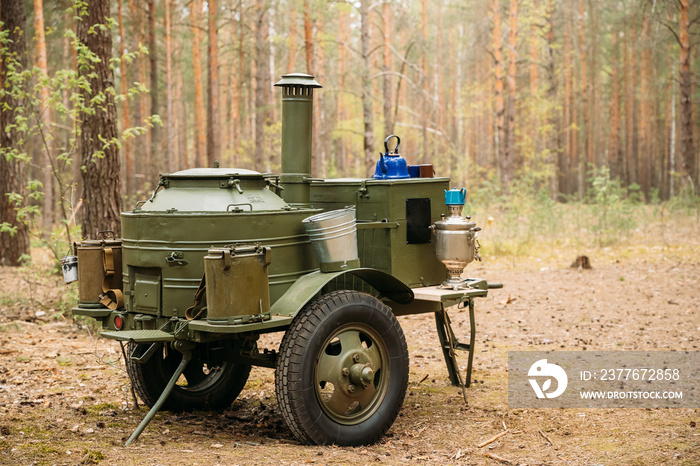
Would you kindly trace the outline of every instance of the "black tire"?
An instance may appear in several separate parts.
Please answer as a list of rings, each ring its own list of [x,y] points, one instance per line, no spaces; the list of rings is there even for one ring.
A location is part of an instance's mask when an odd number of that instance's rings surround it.
[[[180,379],[161,409],[175,412],[203,410],[222,410],[230,406],[245,386],[251,369],[250,365],[225,362],[214,365],[201,360],[193,359],[188,364]],[[139,397],[150,407],[156,403],[182,359],[182,354],[164,344],[162,348],[142,364],[127,357],[126,368],[134,388]],[[127,356],[131,354],[138,345],[130,341],[127,346]],[[144,352],[151,345],[139,345]]]
[[[375,442],[385,434],[395,420],[404,400],[408,381],[408,353],[404,335],[398,322],[389,308],[372,296],[354,291],[335,291],[319,298],[306,305],[295,318],[282,340],[275,374],[276,392],[280,411],[295,436],[302,442],[318,444],[361,445]]]

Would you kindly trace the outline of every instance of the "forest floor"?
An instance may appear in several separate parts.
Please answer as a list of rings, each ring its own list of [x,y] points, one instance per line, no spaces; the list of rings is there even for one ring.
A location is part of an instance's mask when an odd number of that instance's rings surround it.
[[[468,266],[467,273],[506,285],[476,302],[477,341],[472,386],[467,390],[468,406],[459,388],[451,386],[437,341],[433,317],[426,314],[399,318],[407,339],[411,362],[408,392],[401,413],[385,437],[376,444],[362,447],[308,446],[297,443],[277,410],[273,370],[254,368],[245,390],[229,409],[221,413],[159,414],[130,448],[122,445],[146,414],[146,408],[135,409],[118,343],[98,338],[87,321],[73,321],[56,303],[63,287],[58,277],[0,267],[0,464],[37,464],[182,465],[285,464],[339,465],[344,464],[502,464],[494,456],[509,464],[536,465],[700,464],[700,409],[511,409],[507,402],[507,351],[512,350],[697,350],[700,343],[700,240],[696,221],[689,229],[676,231],[676,238],[659,247],[634,243],[586,251],[593,268],[589,270],[569,268],[577,253],[567,248],[549,248],[538,257],[485,258],[484,262]],[[457,336],[466,341],[469,327],[465,310],[452,309],[450,313]],[[274,349],[279,341],[267,336],[262,345]],[[484,447],[477,446],[507,429],[507,433]],[[465,353],[460,353],[462,368],[466,365]]]

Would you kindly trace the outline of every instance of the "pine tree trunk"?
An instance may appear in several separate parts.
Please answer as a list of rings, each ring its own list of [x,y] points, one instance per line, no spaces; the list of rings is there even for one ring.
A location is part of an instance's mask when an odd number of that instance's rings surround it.
[[[650,122],[651,118],[650,103],[650,92],[649,85],[651,61],[649,19],[646,14],[642,19],[642,24],[640,42],[641,47],[640,80],[640,117],[639,140],[639,153],[638,164],[639,182],[642,192],[648,197],[650,190],[650,141],[651,135]]]
[[[94,113],[84,112],[80,115],[82,131],[81,136],[82,163],[86,167],[83,173],[83,203],[81,224],[83,236],[94,239],[98,231],[111,229],[117,237],[121,234],[120,216],[121,210],[121,187],[119,153],[116,143],[117,133],[117,120],[113,89],[113,74],[109,65],[112,51],[112,37],[109,27],[96,27],[100,25],[106,25],[109,17],[109,0],[89,0],[86,7],[86,14],[82,15],[77,23],[77,38],[101,61],[93,63],[91,67],[79,66],[79,74],[89,82],[91,88],[82,90],[85,103],[98,96],[104,99]],[[103,141],[111,142],[105,148]]]
[[[0,265],[19,266],[21,256],[30,254],[29,230],[26,223],[18,220],[16,208],[5,193],[15,193],[26,199],[26,172],[27,164],[11,157],[6,157],[6,152],[21,148],[17,146],[18,142],[24,139],[25,134],[16,128],[10,131],[4,131],[9,125],[14,124],[20,109],[26,106],[27,102],[16,99],[8,93],[3,93],[0,98],[0,167],[0,224],[5,222],[16,229],[16,233],[0,232]],[[0,4],[0,21],[2,21],[2,32],[7,31],[9,42],[7,47],[0,48],[0,62],[4,62],[8,55],[16,57],[22,70],[27,68],[27,59],[26,39],[24,33],[26,29],[26,18],[22,0],[3,0]],[[7,86],[8,80],[8,67],[3,65],[0,71],[0,82]]]
[[[314,173],[323,178],[327,177],[328,160],[328,143],[325,136],[326,112],[325,104],[326,100],[325,94],[321,94],[315,98],[319,100],[315,103],[316,113],[312,122],[314,135],[313,152],[316,156],[317,167]],[[325,80],[325,74],[324,70],[325,62],[325,55],[323,43],[323,24],[321,19],[316,21],[316,37],[317,45],[315,48],[316,55],[314,59],[315,65],[315,70],[314,74],[318,82],[323,83]]]
[[[496,139],[497,157],[500,170],[500,178],[504,189],[507,191],[510,184],[510,176],[508,164],[508,155],[506,151],[507,139],[505,121],[504,78],[502,46],[501,14],[500,9],[500,0],[493,0],[492,9],[492,13],[493,29],[492,33],[493,43],[493,64],[495,84]]]
[[[298,31],[297,30],[297,14],[296,5],[294,5],[289,13],[289,23],[288,40],[288,44],[287,73],[291,73],[295,72],[296,54],[296,43]]]
[[[167,160],[167,169],[171,174],[178,166],[177,154],[175,148],[175,138],[174,125],[173,90],[174,83],[173,78],[173,49],[171,12],[172,0],[165,0],[165,48],[166,70],[166,96],[165,141],[165,149]]]
[[[150,131],[148,128],[146,133],[142,135],[136,136],[133,147],[134,189],[137,193],[143,185],[143,178],[150,155]],[[144,1],[129,0],[129,15],[132,28],[131,37],[131,44],[134,51],[139,50],[139,46],[144,43],[145,36],[144,21]],[[148,97],[143,93],[139,93],[133,99],[133,104],[131,108],[133,113],[133,121],[136,126],[142,126],[144,119],[147,115],[146,101]],[[137,82],[145,84],[146,76],[144,65],[148,57],[141,54],[133,60],[133,70],[132,79]]]
[[[303,0],[304,31],[304,45],[305,55],[306,73],[310,75],[315,75],[316,70],[314,49],[313,30],[313,23],[311,17],[311,8],[309,0]],[[312,174],[317,174],[319,166],[318,153],[316,149],[318,146],[318,118],[312,119],[312,141],[311,166]],[[316,108],[318,108],[319,103],[316,103]]]
[[[391,55],[390,46],[391,42],[390,38],[389,21],[390,16],[394,11],[389,3],[383,3],[381,16],[382,22],[382,38],[383,42],[382,53],[382,67],[385,74],[382,79],[383,91],[383,105],[384,127],[385,136],[393,134],[394,128],[392,98],[391,94],[392,86],[392,77],[390,73],[391,59]]]
[[[347,138],[344,132],[341,132],[339,136],[339,146],[337,162],[339,173],[345,176],[349,176],[352,163],[350,159],[350,152],[347,148]],[[345,47],[339,47],[338,54],[339,89],[345,89],[345,80],[347,68],[347,52]],[[344,96],[341,92],[336,94],[337,102],[337,116],[338,126],[344,126],[346,118],[346,109],[344,103]],[[345,12],[340,12],[339,21],[339,39],[342,44],[348,42],[348,31],[347,18]]]
[[[229,88],[231,93],[229,130],[229,140],[232,164],[234,167],[238,167],[238,144],[241,134],[240,129],[241,123],[240,116],[241,94],[241,82],[239,79],[242,74],[243,37],[242,18],[242,9],[239,13],[238,29],[234,29],[236,22],[232,20],[232,45],[234,42],[233,38],[238,31],[238,38],[237,42],[238,48],[238,60],[236,60],[236,54],[232,54],[231,63]],[[235,0],[231,0],[231,10],[234,11],[234,4]]]
[[[622,155],[620,141],[620,130],[621,112],[619,70],[619,32],[616,27],[613,27],[611,38],[612,57],[611,84],[610,111],[610,142],[608,156],[608,165],[610,169],[611,178],[620,178],[622,173]]]
[[[41,160],[39,165],[42,171],[42,179],[44,192],[42,214],[44,230],[50,232],[54,219],[55,204],[54,199],[54,178],[53,139],[50,135],[52,131],[52,112],[49,106],[49,95],[48,88],[41,86],[40,93],[41,104],[42,136],[43,143],[38,155]],[[34,0],[34,25],[36,37],[36,62],[41,74],[45,79],[48,75],[47,52],[44,25],[43,0]]]
[[[539,81],[539,70],[538,65],[541,61],[540,54],[540,40],[537,23],[535,16],[535,12],[529,12],[530,20],[529,57],[529,86],[531,107],[530,126],[529,130],[530,134],[533,139],[533,149],[536,153],[542,151],[540,124],[541,126],[540,114],[538,106],[540,104]]]
[[[271,158],[265,143],[265,127],[269,122],[270,108],[269,110],[270,78],[269,22],[268,6],[265,0],[258,0],[256,6],[255,51],[255,63],[256,67],[255,80],[256,84],[255,103],[255,168],[262,172],[270,170],[269,162]]]
[[[586,48],[585,19],[586,15],[584,1],[579,0],[579,42],[578,47],[580,51],[580,67],[582,104],[583,124],[582,130],[577,130],[583,137],[583,152],[581,156],[581,161],[578,166],[574,168],[577,171],[578,177],[577,183],[579,196],[583,196],[585,183],[590,165],[594,163],[591,156],[588,138],[586,137],[589,126],[589,122],[590,108],[588,98],[588,86],[586,60]],[[585,156],[585,164],[582,162]]]
[[[680,52],[679,56],[680,118],[680,148],[681,174],[683,178],[681,185],[687,185],[689,181],[695,188],[695,192],[698,193],[696,173],[693,133],[693,117],[692,84],[693,76],[690,69],[690,42],[689,33],[690,21],[689,16],[690,0],[679,0],[680,8],[680,21],[679,38]]]
[[[191,13],[191,20],[193,36],[192,50],[193,58],[194,87],[195,91],[195,115],[196,127],[195,146],[196,160],[194,166],[203,167],[207,166],[206,133],[206,120],[204,104],[204,97],[202,73],[201,56],[202,30],[200,26],[200,17],[202,10],[201,0],[194,0]]]
[[[127,63],[125,57],[125,40],[124,25],[122,9],[122,0],[118,0],[118,24],[120,43],[120,90],[122,95],[127,95],[128,88]],[[131,137],[123,142],[124,177],[126,190],[125,191],[127,196],[134,194],[135,182],[135,169],[133,161],[133,156],[131,148]],[[124,98],[121,105],[122,113],[122,132],[131,126],[130,119],[128,99]]]
[[[589,88],[588,119],[589,123],[586,129],[586,136],[587,157],[589,161],[597,167],[602,163],[602,159],[599,155],[605,148],[604,138],[598,132],[598,123],[600,120],[600,107],[597,100],[598,90],[598,38],[597,23],[599,15],[594,6],[592,0],[589,0],[589,37],[590,35],[589,43],[590,55],[589,64],[590,84]]]
[[[509,5],[509,24],[508,47],[508,64],[507,83],[508,93],[507,112],[506,141],[505,156],[504,165],[508,180],[512,180],[516,163],[515,130],[516,104],[517,55],[518,17],[518,0],[510,0]]]
[[[366,174],[371,174],[375,164],[374,145],[373,119],[371,93],[370,64],[370,40],[369,23],[370,21],[368,7],[369,0],[361,0],[360,5],[361,29],[361,50],[362,62],[360,66],[360,72],[361,88],[364,129],[363,135],[364,165]]]
[[[209,34],[208,51],[208,84],[207,91],[209,104],[207,107],[207,167],[214,167],[214,162],[220,160],[220,139],[219,102],[220,98],[219,93],[218,58],[218,34],[216,24],[216,0],[208,0],[208,30]]]
[[[314,52],[313,31],[310,8],[310,4],[309,0],[304,0],[303,4],[304,14],[304,34],[305,52],[306,70],[307,74],[313,75],[315,71],[314,68]]]
[[[577,162],[577,147],[575,143],[574,132],[573,126],[576,121],[574,117],[575,115],[576,104],[573,97],[574,91],[573,62],[572,64],[573,47],[572,44],[573,36],[572,32],[568,26],[564,28],[563,49],[562,53],[563,57],[564,101],[563,106],[563,128],[566,141],[565,146],[566,150],[561,153],[558,157],[558,192],[565,194],[572,194],[576,185],[571,173],[571,166]]]
[[[552,167],[557,166],[561,167],[566,165],[565,156],[561,148],[561,135],[560,115],[554,104],[556,100],[558,91],[558,83],[555,65],[555,54],[556,46],[554,38],[553,19],[555,5],[554,0],[547,0],[546,19],[546,32],[545,36],[547,44],[546,69],[548,86],[547,91],[548,108],[547,115],[548,128],[547,137],[547,165]],[[560,191],[558,184],[558,177],[554,175],[550,177],[550,192],[551,196],[557,196]]]
[[[629,29],[627,19],[623,20],[622,67],[622,96],[624,116],[624,123],[622,129],[624,140],[621,147],[623,154],[623,163],[621,167],[622,179],[625,185],[629,186],[632,182],[632,176],[630,160],[631,159],[632,115],[632,102],[630,98],[630,50],[630,43],[628,29]]]
[[[155,0],[148,0],[148,32],[150,75],[150,115],[160,115],[159,104],[158,79],[156,29],[156,15]],[[150,128],[150,154],[151,160],[146,172],[146,179],[150,179],[158,172],[153,165],[153,157],[159,157],[160,128],[158,124]],[[155,163],[164,163],[159,160]]]
[[[176,170],[189,168],[197,166],[196,154],[192,155],[195,152],[189,148],[188,139],[189,132],[191,128],[191,112],[188,116],[186,101],[184,98],[184,80],[182,66],[178,66],[175,77],[175,101],[177,105],[175,121],[176,122],[177,148],[177,163]],[[195,137],[194,145],[196,145],[196,132]],[[178,50],[183,50],[181,45]]]
[[[430,119],[429,88],[429,74],[427,62],[427,57],[429,53],[427,47],[428,40],[427,27],[427,9],[426,0],[421,0],[421,35],[423,44],[421,56],[421,81],[422,85],[421,114],[422,142],[422,150],[420,154],[420,159],[426,163],[431,160],[428,139],[428,127]]]
[[[77,197],[78,193],[82,192],[81,159],[80,149],[73,151],[71,158],[72,190],[71,197]],[[66,64],[70,63],[70,70],[77,72],[77,52],[73,46],[71,39],[66,36],[64,39],[64,59]],[[76,31],[74,13],[72,9],[66,9],[64,15],[64,19],[69,26],[72,32]],[[72,123],[72,129],[71,133],[67,133],[63,144],[68,144],[71,136],[78,122],[74,120]],[[66,90],[63,95],[64,107],[69,108],[69,94]]]

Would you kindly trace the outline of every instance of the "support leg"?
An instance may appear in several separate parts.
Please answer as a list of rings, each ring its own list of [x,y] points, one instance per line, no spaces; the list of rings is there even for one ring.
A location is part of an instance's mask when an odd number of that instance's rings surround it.
[[[468,349],[468,363],[466,373],[465,387],[470,387],[471,381],[471,376],[473,360],[475,343],[475,335],[476,331],[475,322],[474,303],[474,299],[470,297],[469,302],[469,308],[470,330],[470,341]]]
[[[457,339],[452,328],[450,319],[443,306],[440,311],[435,313],[437,331],[443,353],[452,385],[457,386],[462,386],[461,378],[455,355],[455,350],[463,350],[468,352],[468,364],[467,366],[464,387],[469,387],[471,383],[471,375],[473,364],[476,328],[475,323],[474,298],[469,298],[468,303],[470,326],[470,337],[469,344],[460,343]]]
[[[129,446],[133,441],[137,439],[161,407],[170,394],[180,376],[191,359],[191,351],[183,352],[183,358],[167,385],[163,392],[146,416],[124,445]]]
[[[441,310],[435,313],[436,326],[440,344],[446,364],[450,381],[453,386],[459,386],[461,385],[454,347],[453,333],[452,333],[448,315],[442,306]]]

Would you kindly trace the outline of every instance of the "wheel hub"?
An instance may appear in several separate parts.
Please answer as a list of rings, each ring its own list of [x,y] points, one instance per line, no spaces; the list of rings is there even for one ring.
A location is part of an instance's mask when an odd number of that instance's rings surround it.
[[[375,372],[369,364],[361,364],[357,363],[352,365],[349,371],[349,378],[352,383],[356,385],[360,385],[366,388],[373,380]]]

